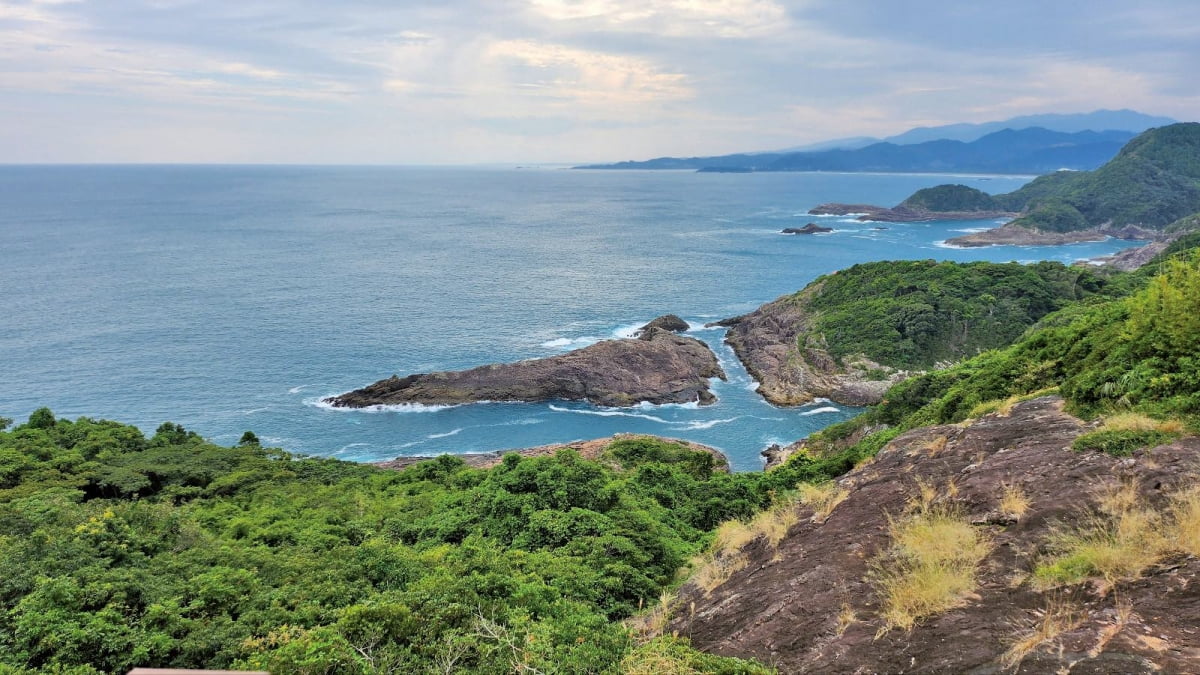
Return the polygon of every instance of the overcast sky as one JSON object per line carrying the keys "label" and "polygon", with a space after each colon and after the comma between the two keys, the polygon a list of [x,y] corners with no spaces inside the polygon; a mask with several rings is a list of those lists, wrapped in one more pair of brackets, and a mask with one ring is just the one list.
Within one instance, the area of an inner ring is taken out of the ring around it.
{"label": "overcast sky", "polygon": [[1200,118],[1200,2],[1191,0],[545,0],[0,0],[0,162],[161,162],[440,163],[597,161],[770,149],[845,136],[894,134],[919,125],[998,120],[1021,114],[1127,108],[1189,120]]}

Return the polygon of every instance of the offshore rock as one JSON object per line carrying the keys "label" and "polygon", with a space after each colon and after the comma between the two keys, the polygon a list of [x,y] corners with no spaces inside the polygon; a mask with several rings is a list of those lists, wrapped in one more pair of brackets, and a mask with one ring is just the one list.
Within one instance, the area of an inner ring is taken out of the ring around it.
{"label": "offshore rock", "polygon": [[656,318],[641,327],[633,336],[647,341],[655,328],[672,333],[678,333],[685,332],[690,329],[690,324],[686,321],[674,314],[668,314]]}
{"label": "offshore rock", "polygon": [[504,364],[487,365],[467,370],[390,377],[363,388],[326,400],[334,406],[354,408],[404,404],[449,405],[486,401],[513,401],[582,400],[604,406],[629,406],[644,402],[656,404],[697,402],[710,405],[716,399],[709,389],[709,378],[726,378],[715,356],[703,342],[655,328],[643,339],[609,340],[556,356]]}
{"label": "offshore rock", "polygon": [[787,234],[806,234],[825,233],[832,232],[834,228],[820,226],[815,223],[809,223],[804,226],[799,228],[786,228],[782,230],[782,233]]}

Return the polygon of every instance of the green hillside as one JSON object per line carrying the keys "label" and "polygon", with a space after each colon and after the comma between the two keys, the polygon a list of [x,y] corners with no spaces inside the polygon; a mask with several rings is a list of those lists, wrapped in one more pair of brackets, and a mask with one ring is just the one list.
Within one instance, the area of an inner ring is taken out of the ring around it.
{"label": "green hillside", "polygon": [[[1022,213],[1014,224],[1043,231],[1064,232],[1101,227],[1118,228],[1131,225],[1160,230],[1181,218],[1200,211],[1200,123],[1181,123],[1149,130],[1132,139],[1113,159],[1094,171],[1060,171],[1040,177],[1014,192],[995,196],[992,202],[1002,209]],[[959,204],[986,203],[981,197],[968,193],[959,186],[947,185],[920,191],[903,203],[920,202],[933,211],[972,210],[958,208]]]}
{"label": "green hillside", "polygon": [[[655,603],[692,556],[705,549],[718,522],[752,515],[795,486],[800,474],[714,473],[712,455],[651,438],[614,441],[600,462],[586,461],[571,451],[533,460],[510,455],[494,470],[471,469],[450,455],[398,472],[335,460],[299,458],[249,442],[220,448],[169,422],[147,439],[137,428],[107,421],[57,419],[44,408],[18,428],[0,432],[0,672],[124,673],[134,666],[265,669],[275,673],[555,672],[614,672],[620,662],[644,657],[623,619]],[[668,638],[647,645],[649,657],[690,663],[706,672],[767,672],[753,664],[699,654]]]}
{"label": "green hillside", "polygon": [[815,293],[800,292],[797,297],[808,298],[807,307],[812,316],[811,329],[799,338],[802,345],[812,336],[819,336],[835,358],[864,354],[877,362],[902,369],[925,369],[940,361],[954,361],[981,351],[1008,345],[1038,320],[1068,303],[1105,291],[1112,281],[1089,268],[1068,267],[1051,261],[1031,265],[978,262],[964,264],[929,261],[886,261],[856,265],[812,282],[820,289]]}
{"label": "green hillside", "polygon": [[[1086,418],[1118,412],[1138,412],[1155,418],[1176,420],[1183,427],[1200,430],[1200,248],[1200,234],[1193,234],[1138,273],[1124,276],[1109,289],[1131,288],[1123,298],[1105,299],[1100,296],[1069,305],[1049,316],[1009,347],[990,351],[951,367],[901,382],[889,391],[884,402],[855,419],[831,427],[809,438],[820,457],[800,455],[784,466],[795,472],[796,464],[831,475],[847,470],[904,430],[932,424],[956,423],[1003,407],[1007,402],[1051,392],[1064,396],[1070,411]],[[876,430],[859,441],[856,431]]]}

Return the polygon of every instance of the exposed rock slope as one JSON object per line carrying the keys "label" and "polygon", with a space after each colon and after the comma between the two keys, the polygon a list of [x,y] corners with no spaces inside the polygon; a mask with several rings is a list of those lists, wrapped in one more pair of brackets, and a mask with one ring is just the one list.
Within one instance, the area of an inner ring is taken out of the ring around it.
{"label": "exposed rock slope", "polygon": [[410,403],[431,404],[456,404],[484,401],[586,400],[599,405],[626,406],[642,402],[661,403],[713,402],[715,398],[709,389],[709,378],[726,378],[715,356],[704,343],[657,328],[648,328],[639,339],[609,340],[556,356],[513,363],[482,366],[470,370],[411,375],[402,378],[395,376],[327,400],[334,406],[353,408]]}
{"label": "exposed rock slope", "polygon": [[[677,631],[704,651],[758,659],[789,673],[1097,673],[1200,672],[1200,558],[1182,553],[1167,554],[1138,577],[1043,588],[1029,578],[1063,534],[1096,522],[1104,495],[1133,495],[1150,507],[1165,510],[1170,496],[1196,484],[1200,474],[1200,438],[1189,437],[1124,458],[1068,449],[1088,426],[1063,411],[1059,397],[1045,397],[1017,404],[1008,415],[992,414],[966,424],[917,428],[894,439],[873,460],[836,481],[845,496],[822,520],[807,506],[798,506],[798,521],[775,548],[759,537],[740,550],[747,563],[708,593],[693,581],[682,588],[666,631]],[[955,512],[991,545],[978,568],[976,588],[956,607],[920,620],[911,631],[887,629],[881,617],[878,569],[892,545],[889,525],[921,505]],[[1007,489],[1027,497],[1024,514],[1000,506]],[[1013,648],[1026,637],[1023,650]]]}

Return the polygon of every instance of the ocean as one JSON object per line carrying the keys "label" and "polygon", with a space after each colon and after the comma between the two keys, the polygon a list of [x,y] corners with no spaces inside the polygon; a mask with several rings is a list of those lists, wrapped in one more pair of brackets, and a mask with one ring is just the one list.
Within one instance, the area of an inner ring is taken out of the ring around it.
{"label": "ocean", "polygon": [[[1115,252],[1131,244],[1112,241],[1057,247],[948,248],[944,239],[996,224],[992,221],[886,224],[805,215],[820,202],[895,204],[918,188],[954,181],[995,193],[1017,189],[1025,177],[806,173],[748,174],[493,168],[183,166],[2,166],[0,170],[0,366],[0,414],[22,421],[37,407],[48,406],[60,417],[91,416],[135,424],[150,434],[163,421],[177,422],[220,444],[232,444],[247,430],[291,452],[370,462],[405,455],[489,451],[635,432],[689,439],[721,448],[739,471],[761,468],[760,450],[772,443],[794,441],[857,411],[824,401],[788,410],[766,404],[716,330],[703,324],[743,313],[841,267],[879,259],[1070,261]],[[644,406],[616,410],[569,402],[484,404],[363,411],[331,410],[320,399],[391,376],[546,356],[622,335],[663,313],[680,314],[718,355],[730,379],[713,385],[720,402],[712,406]],[[827,235],[781,235],[780,229],[813,221],[837,230]]]}

